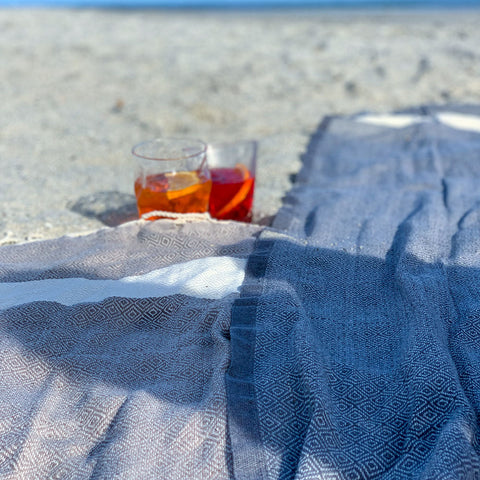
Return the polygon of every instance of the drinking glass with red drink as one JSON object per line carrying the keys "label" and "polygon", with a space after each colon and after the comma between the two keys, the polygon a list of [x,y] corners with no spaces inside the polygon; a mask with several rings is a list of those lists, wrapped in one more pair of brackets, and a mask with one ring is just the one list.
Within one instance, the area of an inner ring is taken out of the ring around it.
{"label": "drinking glass with red drink", "polygon": [[234,143],[209,145],[207,154],[209,167],[212,180],[212,187],[210,195],[209,211],[211,216],[220,220],[233,220],[251,223],[255,182],[257,147],[257,141],[244,141]]}
{"label": "drinking glass with red drink", "polygon": [[[208,211],[210,191],[212,183],[207,164],[207,145],[198,140],[179,138],[160,138],[141,143],[132,148],[132,154],[136,162],[136,176],[134,187],[139,215],[154,220],[163,217],[161,212],[169,212],[182,214],[191,213],[204,213]],[[160,212],[156,216],[154,212]]]}

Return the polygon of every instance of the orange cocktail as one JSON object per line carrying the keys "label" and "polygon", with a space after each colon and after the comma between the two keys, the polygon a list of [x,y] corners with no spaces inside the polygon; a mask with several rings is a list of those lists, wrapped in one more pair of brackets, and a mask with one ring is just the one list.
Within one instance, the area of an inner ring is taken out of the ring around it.
{"label": "orange cocktail", "polygon": [[[164,211],[178,213],[207,212],[208,204],[212,183],[210,179],[203,175],[199,175],[198,172],[182,171],[184,172],[167,173],[163,173],[146,176],[143,182],[141,177],[136,179],[134,187],[137,200],[138,211],[140,216],[153,211]],[[152,217],[152,219],[157,218],[161,217]]]}
{"label": "orange cocktail", "polygon": [[[207,146],[202,141],[180,138],[161,138],[141,143],[134,147],[132,151],[137,167],[134,188],[140,217],[153,220],[170,216],[166,213],[180,214],[197,213],[204,213],[208,211],[209,199],[212,183],[207,164],[206,152]],[[156,210],[160,213],[155,215]]]}

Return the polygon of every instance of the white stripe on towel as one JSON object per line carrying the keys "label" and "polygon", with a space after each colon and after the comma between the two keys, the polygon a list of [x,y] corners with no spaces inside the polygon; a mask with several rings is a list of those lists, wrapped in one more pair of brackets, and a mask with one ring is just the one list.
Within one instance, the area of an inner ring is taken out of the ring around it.
{"label": "white stripe on towel", "polygon": [[457,129],[476,132],[480,132],[480,117],[475,115],[461,114],[450,112],[446,112],[442,113],[439,113],[436,115],[439,121],[450,127]]}
{"label": "white stripe on towel", "polygon": [[[431,118],[418,115],[398,114],[363,114],[355,118],[356,121],[373,125],[382,126],[392,128],[404,128],[416,124],[424,122],[431,121]],[[476,115],[463,114],[452,112],[440,112],[435,114],[435,118],[443,124],[456,129],[476,132],[480,132],[480,117]]]}
{"label": "white stripe on towel", "polygon": [[68,305],[89,302],[98,302],[106,298],[114,296],[132,298],[158,297],[177,294],[183,294],[199,298],[214,299],[220,299],[231,293],[237,292],[245,277],[246,260],[232,257],[209,257],[178,264],[152,271],[142,275],[125,277],[117,280],[94,280],[81,278],[48,279],[22,282],[0,283],[0,310],[36,301],[50,301]]}
{"label": "white stripe on towel", "polygon": [[419,115],[397,114],[365,114],[357,117],[356,116],[356,120],[363,123],[394,128],[402,128],[418,123],[425,121],[425,117]]}

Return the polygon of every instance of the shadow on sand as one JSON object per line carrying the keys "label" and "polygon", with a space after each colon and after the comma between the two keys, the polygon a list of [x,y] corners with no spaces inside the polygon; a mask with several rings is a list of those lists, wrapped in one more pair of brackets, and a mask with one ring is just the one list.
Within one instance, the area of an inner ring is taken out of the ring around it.
{"label": "shadow on sand", "polygon": [[80,197],[75,201],[68,204],[67,207],[72,211],[80,214],[88,218],[94,218],[100,221],[107,226],[114,227],[129,221],[138,219],[138,213],[134,194],[128,194],[116,191],[102,191],[86,196]]}

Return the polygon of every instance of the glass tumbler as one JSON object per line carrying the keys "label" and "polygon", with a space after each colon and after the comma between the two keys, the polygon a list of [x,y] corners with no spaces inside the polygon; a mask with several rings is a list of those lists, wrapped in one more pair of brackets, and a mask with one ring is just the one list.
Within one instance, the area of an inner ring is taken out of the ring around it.
{"label": "glass tumbler", "polygon": [[255,182],[257,150],[257,141],[243,141],[239,142],[208,145],[208,160],[210,172],[212,179],[212,188],[210,198],[209,210],[211,216],[220,220],[233,220],[251,223]]}
{"label": "glass tumbler", "polygon": [[132,154],[136,164],[136,169],[134,187],[139,215],[150,220],[168,217],[165,213],[169,212],[182,214],[189,213],[204,213],[208,211],[209,199],[212,183],[207,164],[207,145],[199,140],[184,138],[159,138],[143,142],[133,147]]}

